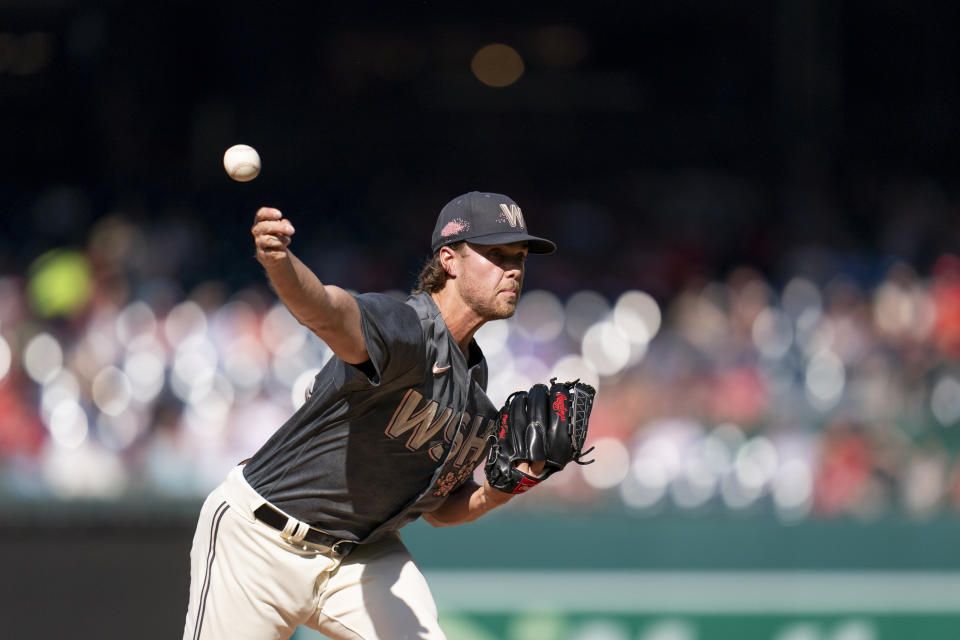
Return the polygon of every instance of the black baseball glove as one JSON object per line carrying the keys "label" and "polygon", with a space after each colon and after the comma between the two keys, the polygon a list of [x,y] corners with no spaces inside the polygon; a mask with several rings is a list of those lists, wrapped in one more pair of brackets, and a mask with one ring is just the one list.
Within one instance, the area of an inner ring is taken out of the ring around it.
{"label": "black baseball glove", "polygon": [[[595,388],[578,381],[558,383],[555,378],[550,381],[550,388],[543,384],[534,385],[529,391],[518,391],[509,396],[499,414],[499,430],[490,436],[491,446],[485,466],[486,477],[491,486],[507,493],[523,493],[562,468],[571,461],[584,465],[594,461],[581,461],[581,457],[593,450],[582,451],[595,394]],[[515,465],[521,461],[544,462],[544,473],[539,477],[533,477],[518,470]]]}

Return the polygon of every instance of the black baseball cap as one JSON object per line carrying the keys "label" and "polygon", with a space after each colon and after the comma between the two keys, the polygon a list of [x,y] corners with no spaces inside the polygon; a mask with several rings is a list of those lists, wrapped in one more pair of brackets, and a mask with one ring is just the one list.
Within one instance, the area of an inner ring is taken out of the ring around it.
{"label": "black baseball cap", "polygon": [[458,196],[445,205],[440,212],[432,237],[431,246],[434,253],[442,246],[465,240],[475,244],[486,245],[502,244],[525,241],[529,243],[529,252],[536,254],[550,254],[556,250],[556,245],[551,241],[531,235],[527,232],[525,220],[519,206],[510,198],[501,194],[474,191]]}

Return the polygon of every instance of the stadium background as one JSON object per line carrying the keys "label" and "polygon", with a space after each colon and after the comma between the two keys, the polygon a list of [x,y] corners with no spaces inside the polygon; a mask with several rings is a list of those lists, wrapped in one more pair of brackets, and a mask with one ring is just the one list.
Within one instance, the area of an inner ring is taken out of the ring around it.
{"label": "stadium background", "polygon": [[[0,1],[0,191],[5,223],[0,242],[0,605],[10,637],[177,637],[186,603],[188,547],[200,498],[295,405],[305,380],[329,353],[276,307],[252,254],[248,225],[258,204],[277,204],[297,224],[296,250],[324,279],[357,290],[407,290],[419,270],[438,207],[471,188],[506,192],[519,201],[533,230],[559,242],[558,255],[532,260],[517,318],[479,336],[493,364],[492,398],[556,372],[577,372],[600,386],[591,437],[600,462],[567,473],[478,523],[440,532],[415,523],[404,535],[432,583],[450,637],[603,640],[845,640],[955,638],[960,627],[960,463],[960,260],[958,256],[959,6],[933,2],[782,0],[776,2],[490,3],[468,9],[446,3],[79,2],[68,0]],[[231,183],[220,168],[221,151],[236,141],[253,144],[264,158],[264,174],[251,184]]]}

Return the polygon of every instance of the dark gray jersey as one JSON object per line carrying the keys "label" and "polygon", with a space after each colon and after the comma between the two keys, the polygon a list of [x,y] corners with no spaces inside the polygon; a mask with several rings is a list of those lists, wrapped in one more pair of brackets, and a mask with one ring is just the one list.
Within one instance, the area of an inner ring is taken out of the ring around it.
{"label": "dark gray jersey", "polygon": [[485,456],[487,435],[493,430],[497,411],[486,395],[487,369],[482,353],[476,342],[471,343],[469,358],[465,358],[450,334],[435,303],[428,294],[413,295],[403,303],[382,294],[364,294],[356,297],[361,313],[363,334],[370,361],[361,367],[352,366],[335,357],[317,375],[308,401],[266,442],[245,467],[245,477],[254,489],[278,508],[314,526],[347,539],[372,540],[411,521],[440,505],[450,491],[463,483]]}

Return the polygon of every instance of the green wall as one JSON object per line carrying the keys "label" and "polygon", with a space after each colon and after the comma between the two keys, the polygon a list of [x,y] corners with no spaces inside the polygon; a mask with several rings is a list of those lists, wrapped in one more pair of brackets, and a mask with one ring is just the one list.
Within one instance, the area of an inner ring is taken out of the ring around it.
{"label": "green wall", "polygon": [[476,522],[440,530],[418,521],[402,530],[403,538],[422,567],[542,567],[596,569],[842,569],[960,570],[960,518],[944,517],[927,521],[885,520],[867,523],[850,520],[808,521],[788,527],[769,516],[657,517],[640,519],[624,515],[575,516],[564,514],[532,516],[495,512]]}

